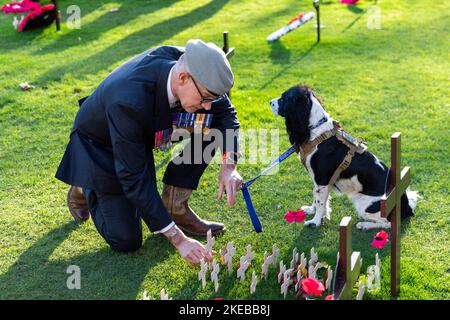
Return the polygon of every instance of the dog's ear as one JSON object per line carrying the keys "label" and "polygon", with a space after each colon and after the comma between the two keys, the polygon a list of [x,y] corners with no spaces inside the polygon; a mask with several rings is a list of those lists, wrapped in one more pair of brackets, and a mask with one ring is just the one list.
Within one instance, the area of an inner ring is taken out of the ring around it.
{"label": "dog's ear", "polygon": [[290,142],[299,146],[301,146],[304,142],[309,140],[310,136],[309,121],[312,106],[312,102],[310,98],[310,93],[306,90],[300,90],[296,90],[285,98],[285,123]]}

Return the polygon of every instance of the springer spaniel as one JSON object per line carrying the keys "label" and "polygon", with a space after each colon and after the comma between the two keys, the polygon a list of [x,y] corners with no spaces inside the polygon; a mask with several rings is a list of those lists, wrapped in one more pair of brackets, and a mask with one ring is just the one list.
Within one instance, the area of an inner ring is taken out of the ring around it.
{"label": "springer spaniel", "polygon": [[[324,217],[330,219],[329,194],[331,190],[341,194],[346,194],[352,201],[360,218],[365,221],[357,223],[357,229],[366,230],[377,228],[390,228],[390,219],[382,218],[380,212],[380,200],[386,189],[389,170],[378,158],[367,150],[361,153],[355,153],[349,167],[341,172],[335,183],[329,189],[329,183],[333,174],[347,153],[349,149],[334,136],[319,143],[306,158],[305,165],[308,172],[314,183],[313,194],[314,199],[311,206],[301,206],[307,215],[316,215],[310,220],[305,222],[306,226],[320,226]],[[290,142],[299,146],[306,142],[313,140],[334,127],[333,120],[323,107],[313,90],[306,86],[295,86],[284,92],[281,97],[271,100],[271,108],[275,115],[279,115],[285,118],[285,123]],[[413,215],[417,202],[420,197],[417,192],[408,190],[401,198],[401,218],[403,219]]]}

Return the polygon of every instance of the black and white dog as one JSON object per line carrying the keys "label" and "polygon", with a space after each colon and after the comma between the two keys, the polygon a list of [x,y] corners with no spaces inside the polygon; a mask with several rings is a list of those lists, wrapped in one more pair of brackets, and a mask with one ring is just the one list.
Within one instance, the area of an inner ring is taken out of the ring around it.
{"label": "black and white dog", "polygon": [[[329,188],[330,179],[347,153],[350,149],[333,136],[317,145],[307,158],[305,164],[308,172],[314,183],[313,196],[314,200],[311,206],[303,206],[302,209],[309,215],[315,214],[312,220],[305,222],[307,226],[320,226],[324,217],[330,218],[329,195],[330,189],[346,195],[351,199],[360,217],[364,221],[357,224],[357,229],[366,230],[377,228],[390,228],[390,219],[382,218],[380,212],[380,199],[385,192],[386,185],[389,173],[389,169],[372,153],[365,151],[361,154],[355,153],[350,166],[340,174],[333,186]],[[284,117],[287,131],[291,143],[299,145],[312,140],[334,127],[333,120],[323,107],[313,90],[306,86],[295,86],[284,92],[281,97],[271,100],[271,107],[274,114]],[[412,216],[417,202],[420,197],[417,192],[408,190],[401,198],[401,219]]]}

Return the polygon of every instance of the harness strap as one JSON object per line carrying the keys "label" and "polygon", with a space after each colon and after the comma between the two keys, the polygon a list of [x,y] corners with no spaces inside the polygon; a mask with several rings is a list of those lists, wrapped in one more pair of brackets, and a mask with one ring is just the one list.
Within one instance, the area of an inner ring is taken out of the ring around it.
{"label": "harness strap", "polygon": [[365,144],[364,140],[361,138],[356,138],[356,139],[347,133],[343,130],[337,130],[336,135],[336,137],[338,140],[349,148],[354,148],[356,152],[360,154],[364,153],[367,149],[367,147]]}
{"label": "harness strap", "polygon": [[355,147],[350,147],[350,148],[343,160],[338,167],[331,178],[329,182],[329,187],[333,186],[334,184],[337,180],[342,172],[346,170],[350,165],[352,161],[352,159],[355,153],[356,149]]}
{"label": "harness strap", "polygon": [[340,125],[338,121],[333,121],[334,126],[332,130],[325,132],[313,140],[306,143],[299,147],[300,154],[302,163],[306,168],[306,159],[308,155],[312,152],[317,145],[326,140],[330,138],[335,136],[339,141],[349,148],[349,150],[344,158],[338,167],[333,174],[329,182],[328,186],[333,186],[339,177],[341,173],[349,167],[356,152],[360,154],[364,153],[367,148],[364,143],[363,140],[354,138],[343,130]]}
{"label": "harness strap", "polygon": [[336,135],[338,131],[339,126],[337,122],[334,122],[334,126],[335,125],[333,129],[325,132],[313,140],[303,144],[303,145],[299,147],[300,151],[301,160],[304,166],[306,167],[306,160],[307,156],[311,153],[316,146],[322,142]]}

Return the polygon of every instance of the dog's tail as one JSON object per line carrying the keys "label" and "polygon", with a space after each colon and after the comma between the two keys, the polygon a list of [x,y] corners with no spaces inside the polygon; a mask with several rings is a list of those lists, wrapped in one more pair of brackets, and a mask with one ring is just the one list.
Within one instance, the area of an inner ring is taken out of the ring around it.
{"label": "dog's tail", "polygon": [[418,201],[423,198],[422,197],[417,191],[412,191],[408,188],[404,194],[402,195],[401,202],[401,218],[404,219],[410,216],[414,216],[414,211],[417,206]]}
{"label": "dog's tail", "polygon": [[408,188],[406,191],[406,194],[408,199],[408,203],[413,212],[417,206],[418,201],[424,198],[417,192],[419,191],[413,191]]}

